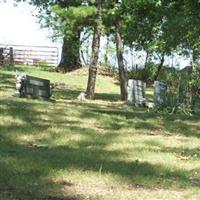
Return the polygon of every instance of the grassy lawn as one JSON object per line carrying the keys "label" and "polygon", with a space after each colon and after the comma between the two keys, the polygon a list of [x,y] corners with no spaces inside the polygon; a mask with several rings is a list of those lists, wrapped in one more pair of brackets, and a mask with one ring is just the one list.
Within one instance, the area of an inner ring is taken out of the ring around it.
{"label": "grassy lawn", "polygon": [[[200,199],[200,111],[193,116],[160,114],[140,108],[132,108],[119,101],[119,87],[116,81],[110,78],[99,76],[97,82],[97,100],[81,102],[75,99],[81,91],[85,91],[87,80],[87,74],[85,70],[81,70],[68,74],[60,74],[32,67],[18,67],[12,70],[0,68],[0,200],[7,200],[80,200],[84,199],[99,200],[126,200],[181,199]],[[52,83],[57,82],[51,101],[44,101],[12,97],[11,94],[15,91],[14,76],[16,69],[28,74],[50,79]]]}

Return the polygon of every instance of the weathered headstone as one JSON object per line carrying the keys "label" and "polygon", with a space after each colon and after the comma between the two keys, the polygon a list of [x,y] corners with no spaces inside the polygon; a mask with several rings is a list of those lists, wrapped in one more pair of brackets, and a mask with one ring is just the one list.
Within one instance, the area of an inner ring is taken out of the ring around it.
{"label": "weathered headstone", "polygon": [[133,79],[129,79],[128,81],[127,92],[127,104],[129,105],[133,105],[134,104],[133,97],[134,99],[133,95],[134,81]]}
{"label": "weathered headstone", "polygon": [[157,81],[155,81],[154,84],[154,105],[155,107],[159,107],[166,106],[167,102],[167,84],[163,82]]}
{"label": "weathered headstone", "polygon": [[35,77],[31,76],[26,76],[26,95],[31,96],[33,98],[46,98],[46,99],[50,98],[51,94],[50,89],[50,81],[45,79]]}
{"label": "weathered headstone", "polygon": [[45,79],[35,77],[26,75],[24,74],[17,74],[16,77],[16,86],[17,92],[14,94],[21,97],[25,96],[33,98],[41,98],[46,99],[50,98],[51,94],[50,83],[50,81]]}
{"label": "weathered headstone", "polygon": [[146,101],[145,94],[146,87],[146,83],[140,80],[129,79],[128,84],[127,90],[128,94],[127,100],[127,104],[132,105],[138,106],[139,105],[144,105],[145,101]]}

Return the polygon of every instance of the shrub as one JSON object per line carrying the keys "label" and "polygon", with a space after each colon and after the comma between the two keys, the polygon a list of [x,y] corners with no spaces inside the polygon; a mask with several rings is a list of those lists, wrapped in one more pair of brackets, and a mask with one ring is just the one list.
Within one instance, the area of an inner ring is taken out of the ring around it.
{"label": "shrub", "polygon": [[[153,63],[148,63],[146,67],[147,68],[142,68],[128,72],[128,77],[129,79],[133,79],[142,80],[148,83],[152,83],[154,80],[155,75],[158,69],[158,65]],[[177,87],[180,75],[179,70],[170,67],[164,66],[161,70],[160,72],[157,80],[160,81],[162,81],[166,83],[171,86]]]}
{"label": "shrub", "polygon": [[148,65],[144,68],[140,68],[136,70],[129,71],[128,74],[128,78],[131,79],[141,80],[147,82],[152,82],[154,78],[154,76],[156,72],[157,67],[156,65],[152,63],[148,63]]}

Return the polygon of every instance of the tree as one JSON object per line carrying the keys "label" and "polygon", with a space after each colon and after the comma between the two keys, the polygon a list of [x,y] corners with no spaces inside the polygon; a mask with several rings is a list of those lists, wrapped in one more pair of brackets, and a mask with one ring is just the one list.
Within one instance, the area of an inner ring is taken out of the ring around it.
{"label": "tree", "polygon": [[127,97],[127,77],[125,69],[124,60],[124,55],[123,57],[124,49],[124,43],[122,35],[122,25],[124,21],[124,11],[121,6],[122,6],[122,2],[120,1],[119,1],[112,0],[104,4],[104,14],[103,18],[106,33],[109,34],[114,35],[114,39],[116,47],[116,51],[118,66],[119,77],[120,85],[120,97],[122,101],[126,101]]}
{"label": "tree", "polygon": [[122,101],[126,101],[127,97],[127,79],[125,71],[124,63],[123,52],[123,43],[122,38],[120,32],[120,22],[117,20],[116,19],[115,25],[116,29],[115,38],[116,44],[116,48],[118,64],[119,75],[120,85],[120,89],[121,99]]}
{"label": "tree", "polygon": [[145,66],[144,64],[145,69],[148,65],[149,58],[156,56],[160,61],[157,71],[154,78],[156,80],[158,77],[160,71],[163,66],[165,60],[165,56],[170,54],[171,50],[168,42],[164,36],[162,30],[161,30],[164,17],[163,16],[163,9],[160,1],[151,0],[137,1],[125,0],[122,6],[124,10],[125,15],[124,20],[124,26],[123,35],[126,45],[133,47],[138,51],[145,51],[146,53]]}
{"label": "tree", "polygon": [[55,26],[55,30],[62,33],[64,36],[63,50],[61,62],[60,61],[59,67],[68,66],[67,70],[70,71],[81,65],[80,56],[80,49],[81,45],[80,36],[83,31],[86,27],[90,26],[90,22],[91,16],[93,16],[95,11],[93,6],[84,5],[80,5],[72,6],[65,8],[62,7],[57,5],[53,6],[51,10],[54,15],[52,17],[53,25],[51,26]]}
{"label": "tree", "polygon": [[70,37],[64,36],[63,39],[62,51],[61,58],[60,62],[57,67],[62,70],[66,72],[69,71],[73,71],[73,70],[78,68],[81,67],[80,52],[79,53],[80,45],[80,32],[75,32],[73,37]]}
{"label": "tree", "polygon": [[86,98],[90,99],[94,99],[95,92],[95,88],[97,71],[98,60],[100,47],[101,30],[102,22],[102,9],[101,0],[96,0],[96,9],[97,7],[96,19],[94,23],[94,30],[92,46],[92,53],[91,60],[89,68],[89,72],[88,81],[86,92]]}
{"label": "tree", "polygon": [[[80,48],[80,36],[81,30],[78,29],[80,28],[75,29],[75,27],[70,26],[66,26],[67,24],[62,20],[66,20],[61,16],[57,15],[57,13],[55,13],[56,9],[52,9],[52,7],[57,6],[61,9],[65,9],[66,10],[70,8],[71,7],[76,7],[81,6],[82,2],[82,0],[68,0],[64,1],[60,0],[17,0],[15,1],[19,2],[21,1],[30,3],[32,5],[36,6],[39,10],[39,12],[38,17],[42,27],[47,28],[51,28],[54,32],[53,38],[54,37],[62,37],[63,39],[63,44],[61,58],[59,65],[58,63],[58,68],[62,68],[64,72],[65,71],[70,71],[75,69],[81,66],[80,56],[79,52]],[[65,30],[69,30],[69,28],[74,28],[70,31],[72,32],[73,30],[73,34],[67,34],[69,33]],[[60,24],[59,26],[58,22],[59,20]]]}

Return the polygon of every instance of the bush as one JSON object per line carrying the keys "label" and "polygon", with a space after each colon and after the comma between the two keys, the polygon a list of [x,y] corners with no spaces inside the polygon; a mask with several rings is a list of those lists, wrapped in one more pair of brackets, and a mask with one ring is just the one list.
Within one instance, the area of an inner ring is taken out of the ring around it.
{"label": "bush", "polygon": [[147,68],[140,68],[136,70],[131,70],[133,71],[128,72],[128,78],[131,79],[141,80],[147,82],[152,82],[154,79],[155,74],[157,70],[157,66],[156,65],[152,63],[147,63],[149,64],[145,67]]}
{"label": "bush", "polygon": [[158,81],[164,81],[166,84],[174,89],[178,88],[180,76],[180,74],[179,70],[176,69],[171,67],[163,67],[163,70],[162,68],[158,77]]}
{"label": "bush", "polygon": [[[131,79],[135,79],[144,81],[148,83],[152,83],[154,80],[155,75],[158,69],[158,65],[157,65],[153,63],[148,63],[146,67],[147,68],[142,68],[128,72],[128,78]],[[170,67],[164,66],[161,70],[160,72],[157,80],[160,81],[164,82],[171,86],[177,87],[180,75],[179,70]]]}

